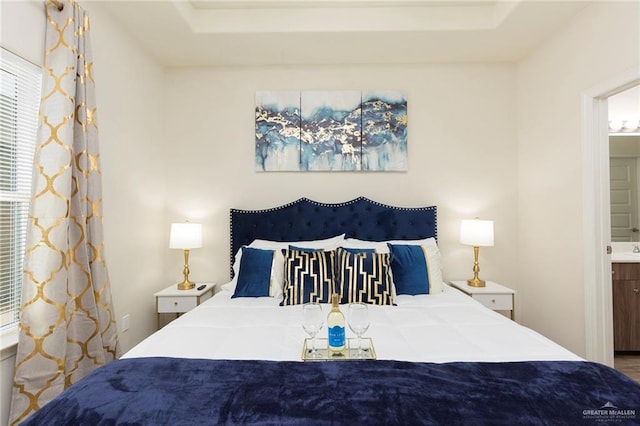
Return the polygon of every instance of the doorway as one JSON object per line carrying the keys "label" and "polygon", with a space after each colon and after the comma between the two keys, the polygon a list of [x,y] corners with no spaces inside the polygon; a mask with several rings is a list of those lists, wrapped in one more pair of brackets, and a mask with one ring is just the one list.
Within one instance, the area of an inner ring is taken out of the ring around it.
{"label": "doorway", "polygon": [[584,293],[585,299],[585,339],[586,359],[599,362],[614,367],[613,343],[613,325],[611,265],[611,257],[606,249],[611,245],[609,176],[609,147],[608,98],[640,84],[640,71],[633,69],[611,80],[587,90],[583,94],[583,192],[583,260]]}
{"label": "doorway", "polygon": [[[640,86],[635,86],[620,93],[608,98],[609,144],[610,165],[609,169],[610,181],[611,243],[614,252],[637,251],[640,234],[638,210],[638,169],[640,165]],[[635,380],[640,380],[640,355],[636,330],[636,312],[639,306],[633,292],[636,282],[622,280],[614,275],[612,286],[612,311],[614,327],[614,367]],[[634,272],[638,266],[613,264],[612,269],[619,271],[626,267],[625,271]]]}

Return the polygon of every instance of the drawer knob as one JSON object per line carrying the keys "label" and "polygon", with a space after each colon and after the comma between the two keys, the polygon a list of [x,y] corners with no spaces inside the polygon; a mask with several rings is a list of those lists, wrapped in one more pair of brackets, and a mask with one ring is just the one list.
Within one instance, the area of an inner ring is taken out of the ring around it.
{"label": "drawer knob", "polygon": [[178,302],[176,300],[174,303],[174,306],[178,306]]}
{"label": "drawer knob", "polygon": [[495,304],[496,302],[495,298],[494,300],[493,298],[491,301],[492,304]]}
{"label": "drawer knob", "polygon": [[640,293],[640,289],[636,288],[633,289],[633,290],[636,294]]}

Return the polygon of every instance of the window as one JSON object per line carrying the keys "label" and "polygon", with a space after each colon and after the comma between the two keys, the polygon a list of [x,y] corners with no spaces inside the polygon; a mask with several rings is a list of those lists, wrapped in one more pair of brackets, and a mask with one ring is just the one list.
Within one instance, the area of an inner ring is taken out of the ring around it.
{"label": "window", "polygon": [[36,66],[3,48],[0,48],[0,330],[17,324],[20,304],[23,263],[26,233],[32,178],[32,165],[36,139],[42,73],[40,67]]}

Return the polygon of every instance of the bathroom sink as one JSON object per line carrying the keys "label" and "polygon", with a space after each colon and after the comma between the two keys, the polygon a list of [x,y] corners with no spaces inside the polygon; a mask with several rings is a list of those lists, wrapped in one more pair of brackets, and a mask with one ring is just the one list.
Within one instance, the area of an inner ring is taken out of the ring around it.
{"label": "bathroom sink", "polygon": [[626,260],[631,261],[637,260],[640,261],[640,253],[628,252],[621,252],[615,253],[616,252],[612,253],[612,260],[617,260],[615,259],[622,261]]}

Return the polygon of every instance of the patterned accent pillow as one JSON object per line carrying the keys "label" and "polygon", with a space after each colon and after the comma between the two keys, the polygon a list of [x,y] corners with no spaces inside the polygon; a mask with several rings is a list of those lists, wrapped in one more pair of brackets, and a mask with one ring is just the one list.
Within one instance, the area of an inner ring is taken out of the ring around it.
{"label": "patterned accent pillow", "polygon": [[336,252],[336,283],[337,291],[342,295],[341,303],[352,303],[357,302],[382,305],[392,305],[392,282],[390,274],[391,255],[387,253],[377,253],[370,251],[356,251],[348,249],[338,248]]}
{"label": "patterned accent pillow", "polygon": [[281,306],[301,304],[310,302],[329,303],[331,294],[333,290],[334,262],[335,251],[305,251],[289,249],[283,249],[284,265],[284,285],[283,292],[284,296]]}

